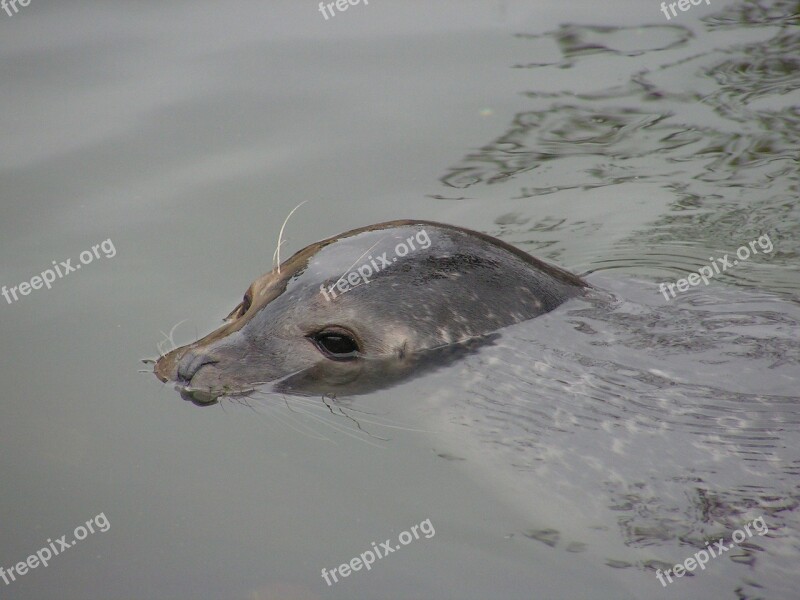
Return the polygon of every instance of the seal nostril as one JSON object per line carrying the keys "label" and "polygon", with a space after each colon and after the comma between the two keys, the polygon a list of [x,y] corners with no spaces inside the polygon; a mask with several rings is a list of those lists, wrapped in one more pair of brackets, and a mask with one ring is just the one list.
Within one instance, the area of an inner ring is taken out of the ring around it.
{"label": "seal nostril", "polygon": [[204,352],[195,351],[190,349],[179,359],[177,369],[178,380],[188,384],[200,369],[205,365],[210,364],[214,364],[218,362]]}

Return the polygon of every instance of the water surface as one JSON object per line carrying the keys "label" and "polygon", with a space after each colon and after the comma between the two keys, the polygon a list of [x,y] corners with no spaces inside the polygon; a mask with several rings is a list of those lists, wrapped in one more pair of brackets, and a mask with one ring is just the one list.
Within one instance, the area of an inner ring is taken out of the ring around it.
{"label": "water surface", "polygon": [[[110,238],[116,250],[10,305],[0,298],[2,352],[0,566],[9,567],[102,512],[111,529],[94,534],[1,590],[10,598],[793,598],[798,584],[798,320],[799,6],[797,2],[703,2],[668,22],[655,3],[369,2],[325,21],[312,2],[143,2],[127,5],[35,0],[11,18],[0,11],[0,125],[5,143],[0,150],[0,285],[13,286]],[[584,276],[598,289],[594,296],[507,331],[491,346],[451,367],[366,396],[327,401],[267,394],[199,409],[141,370],[171,329],[177,344],[216,328],[253,279],[269,269],[283,218],[304,200],[287,227],[284,257],[314,241],[361,225],[398,218],[434,219],[484,231]],[[725,536],[761,515],[771,531],[664,589],[654,573],[690,557],[711,537]],[[418,540],[329,588],[320,574],[429,518],[436,535]],[[678,280],[766,234],[775,246],[666,301],[658,284]]]}

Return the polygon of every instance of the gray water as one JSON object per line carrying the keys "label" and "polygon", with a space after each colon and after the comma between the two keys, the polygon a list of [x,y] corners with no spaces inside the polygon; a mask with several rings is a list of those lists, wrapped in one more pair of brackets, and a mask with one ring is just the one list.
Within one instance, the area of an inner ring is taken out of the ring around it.
{"label": "gray water", "polygon": [[[314,2],[32,2],[11,17],[0,9],[0,284],[10,288],[99,245],[81,268],[10,303],[0,297],[2,401],[0,405],[0,565],[6,570],[94,518],[96,533],[0,588],[1,598],[240,598],[246,599],[388,598],[794,598],[800,581],[800,489],[798,199],[800,44],[797,2],[703,2],[667,21],[656,2],[368,2],[325,20]],[[596,289],[590,297],[503,332],[494,344],[454,365],[370,395],[328,400],[263,393],[199,409],[156,380],[141,361],[211,330],[238,303],[249,282],[269,269],[285,215],[305,200],[286,227],[283,257],[319,239],[362,225],[398,218],[434,219],[483,231],[586,277]],[[760,517],[770,529],[663,588],[655,575]],[[329,587],[320,575],[429,519],[434,531]],[[773,245],[669,300],[658,290],[766,235]]]}

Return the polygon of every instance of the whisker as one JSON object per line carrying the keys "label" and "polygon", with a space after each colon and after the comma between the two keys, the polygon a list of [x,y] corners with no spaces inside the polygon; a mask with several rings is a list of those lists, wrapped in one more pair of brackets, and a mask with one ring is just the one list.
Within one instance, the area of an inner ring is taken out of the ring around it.
{"label": "whisker", "polygon": [[[297,433],[301,435],[322,441],[327,441],[332,443],[336,443],[329,438],[322,436],[315,431],[311,430],[308,426],[303,426],[313,433],[309,433],[295,426],[291,423],[287,422],[291,417],[288,415],[280,415],[273,413],[270,416],[287,427],[288,427]],[[292,421],[297,422],[292,419]]]}
{"label": "whisker", "polygon": [[[309,417],[318,421],[325,425],[326,425],[341,433],[357,440],[359,440],[372,446],[384,449],[385,446],[371,442],[355,434],[348,430],[309,412],[301,411]],[[367,432],[363,432],[372,438],[373,436]]]}
{"label": "whisker", "polygon": [[[301,405],[309,409],[320,410],[333,414],[334,416],[338,414],[353,421],[357,424],[362,423],[392,429],[411,432],[435,434],[435,431],[398,425],[394,425],[378,420],[366,419],[361,417],[355,418],[343,412],[346,410],[351,413],[356,413],[360,415],[369,415],[377,419],[375,413],[370,412],[350,407],[332,406],[323,398],[323,402],[322,406],[317,400],[301,396],[290,396],[293,403]],[[273,394],[259,390],[253,391],[266,397],[273,396]],[[373,435],[366,432],[369,435]]]}
{"label": "whisker", "polygon": [[[362,428],[360,421],[349,415],[345,413],[343,407],[339,406],[335,406],[339,414],[353,422],[359,430],[371,437],[374,437],[383,441],[388,441],[388,438],[381,438],[380,436],[374,435],[368,432]],[[323,395],[322,400],[324,404],[328,407],[331,412],[331,414],[335,414],[332,407],[326,400],[326,396]],[[335,400],[335,398],[331,396],[331,400]]]}
{"label": "whisker", "polygon": [[287,216],[280,229],[279,234],[278,243],[275,251],[273,255],[273,270],[277,268],[278,275],[280,273],[280,248],[283,243],[282,238],[284,231],[289,219],[296,210],[308,201],[303,201],[294,208],[290,212]]}
{"label": "whisker", "polygon": [[[260,414],[267,414],[268,409],[270,418],[276,421],[298,433],[316,440],[327,441],[334,443],[331,439],[321,434],[308,425],[298,421],[288,414],[278,414],[276,405],[266,405],[262,403],[253,404],[249,401],[256,399],[249,394],[246,396],[228,397],[227,399],[240,405],[245,406]],[[264,393],[258,390],[253,390],[252,394],[260,394],[266,398],[274,395]],[[288,404],[283,396],[284,403],[289,412],[296,412]],[[292,423],[287,423],[288,419]]]}
{"label": "whisker", "polygon": [[392,425],[387,424],[376,421],[372,421],[367,419],[359,419],[359,423],[362,423],[374,425],[387,428],[411,432],[424,433],[434,434],[439,432],[434,431],[425,429],[419,429],[415,428]]}
{"label": "whisker", "polygon": [[164,339],[158,342],[157,343],[157,349],[159,352],[159,359],[166,355],[168,351],[164,352],[164,343],[171,343],[173,347],[168,350],[170,351],[175,349],[178,347],[174,340],[174,334],[176,329],[182,324],[188,321],[190,319],[184,319],[174,325],[170,330],[169,334],[164,333],[163,331],[159,330]]}

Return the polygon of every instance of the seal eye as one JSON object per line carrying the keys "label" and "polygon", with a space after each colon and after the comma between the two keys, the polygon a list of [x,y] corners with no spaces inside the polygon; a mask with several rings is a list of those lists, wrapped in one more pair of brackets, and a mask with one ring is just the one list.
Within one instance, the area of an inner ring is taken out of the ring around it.
{"label": "seal eye", "polygon": [[334,330],[324,330],[310,336],[309,337],[326,357],[335,360],[350,360],[358,357],[359,347],[357,342],[353,336],[348,332],[343,330],[336,329]]}

